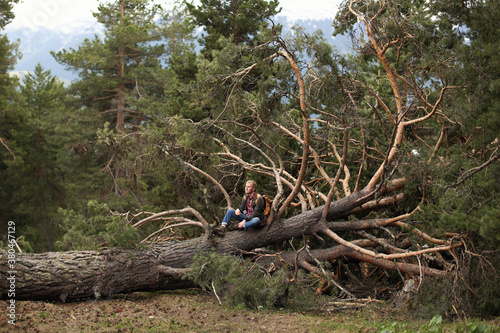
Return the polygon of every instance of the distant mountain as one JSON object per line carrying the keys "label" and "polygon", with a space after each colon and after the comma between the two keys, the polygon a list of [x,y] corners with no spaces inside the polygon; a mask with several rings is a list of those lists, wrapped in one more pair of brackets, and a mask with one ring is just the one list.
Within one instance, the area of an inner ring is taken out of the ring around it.
{"label": "distant mountain", "polygon": [[[69,81],[74,80],[77,76],[72,71],[66,70],[64,66],[56,62],[49,51],[58,51],[63,49],[76,48],[87,38],[92,39],[96,34],[102,36],[104,31],[102,25],[95,22],[76,22],[70,26],[65,26],[56,30],[45,28],[40,28],[36,31],[29,28],[9,29],[7,25],[5,32],[11,41],[20,40],[19,50],[23,56],[18,61],[12,74],[16,74],[21,75],[26,72],[32,71],[39,62],[45,70],[49,70],[64,81]],[[334,45],[342,52],[347,52],[347,48],[348,40],[342,37],[332,38],[332,21],[328,19],[316,20],[301,20],[293,22],[284,17],[276,17],[275,23],[281,23],[283,26],[283,33],[286,34],[291,31],[292,26],[296,24],[304,27],[307,33],[311,33],[317,30],[322,30],[324,36],[330,44]]]}
{"label": "distant mountain", "polygon": [[295,24],[302,27],[305,29],[306,33],[310,34],[316,31],[321,30],[327,42],[334,46],[338,51],[342,53],[346,53],[350,52],[350,41],[347,37],[343,36],[339,36],[333,37],[333,29],[332,25],[333,21],[330,19],[310,20],[312,19],[302,20],[290,21],[285,17],[279,17],[275,23],[279,23],[283,25],[283,33],[285,34],[290,31]]}
{"label": "distant mountain", "polygon": [[41,28],[34,30],[29,28],[9,29],[7,28],[5,32],[11,41],[20,40],[19,50],[22,55],[15,66],[14,72],[21,72],[32,71],[39,62],[45,70],[49,69],[55,75],[65,80],[72,80],[77,76],[70,71],[65,70],[64,66],[57,63],[50,53],[50,51],[58,51],[64,49],[75,48],[87,38],[93,38],[95,34],[102,35],[104,30],[99,24],[92,22],[78,22],[71,26],[66,26],[56,30],[45,28]]}

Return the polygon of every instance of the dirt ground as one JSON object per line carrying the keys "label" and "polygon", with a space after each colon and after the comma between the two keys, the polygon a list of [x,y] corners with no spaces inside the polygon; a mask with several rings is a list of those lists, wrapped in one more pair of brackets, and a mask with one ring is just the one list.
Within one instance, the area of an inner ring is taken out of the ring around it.
{"label": "dirt ground", "polygon": [[[108,300],[92,300],[68,303],[60,303],[17,301],[15,312],[16,317],[15,326],[8,323],[6,314],[0,318],[0,332],[49,332],[53,333],[66,332],[274,332],[380,332],[381,328],[397,321],[410,320],[411,316],[376,308],[366,308],[362,310],[350,310],[328,314],[320,313],[300,313],[277,309],[275,311],[261,310],[236,309],[220,305],[215,297],[195,292],[188,293],[184,292],[161,293],[135,293]],[[0,307],[4,310],[9,304],[5,301],[0,301]],[[426,322],[414,322],[415,327],[419,327]]]}

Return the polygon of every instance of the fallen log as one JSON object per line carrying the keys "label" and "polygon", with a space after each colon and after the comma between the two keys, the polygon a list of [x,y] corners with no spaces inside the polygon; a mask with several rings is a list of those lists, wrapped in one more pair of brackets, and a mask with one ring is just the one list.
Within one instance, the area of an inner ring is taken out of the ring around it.
{"label": "fallen log", "polygon": [[[195,255],[200,252],[214,251],[221,254],[238,254],[306,235],[312,235],[323,232],[327,226],[321,220],[323,206],[280,221],[275,221],[268,229],[228,232],[224,238],[215,237],[208,233],[201,237],[183,241],[173,241],[152,244],[149,249],[124,249],[116,248],[99,251],[81,251],[53,252],[36,254],[26,253],[16,253],[14,266],[9,262],[7,252],[0,250],[0,284],[2,300],[7,298],[10,287],[15,285],[15,299],[72,301],[77,299],[109,297],[115,294],[142,291],[164,290],[191,287],[193,283],[182,278],[192,262]],[[412,274],[416,272],[416,266],[369,256],[351,249],[339,247],[336,251],[341,255],[351,256],[359,260],[366,261],[389,270],[408,270]],[[332,203],[329,208],[329,218],[334,219],[359,205],[356,199],[367,195],[360,192]],[[331,260],[332,250],[317,250],[314,255],[323,260]],[[440,275],[438,270],[423,269],[424,274]],[[377,223],[369,223],[365,228],[377,228]]]}

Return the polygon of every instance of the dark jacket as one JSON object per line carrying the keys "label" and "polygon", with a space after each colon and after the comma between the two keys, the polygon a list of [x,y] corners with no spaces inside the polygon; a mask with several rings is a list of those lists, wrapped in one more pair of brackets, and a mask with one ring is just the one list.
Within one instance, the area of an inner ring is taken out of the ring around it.
{"label": "dark jacket", "polygon": [[[253,213],[249,216],[247,216],[247,221],[251,220],[252,218],[257,217],[261,220],[261,222],[265,220],[267,218],[264,214],[264,212],[266,205],[265,199],[260,195],[256,193],[255,197],[252,200],[251,204],[253,209]],[[242,202],[240,207],[240,211],[245,213],[246,215],[247,211],[247,195],[243,195]]]}

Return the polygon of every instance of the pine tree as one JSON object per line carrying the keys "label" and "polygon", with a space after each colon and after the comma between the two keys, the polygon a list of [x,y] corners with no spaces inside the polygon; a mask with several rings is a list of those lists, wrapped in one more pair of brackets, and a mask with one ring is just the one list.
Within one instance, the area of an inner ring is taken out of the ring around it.
{"label": "pine tree", "polygon": [[8,71],[12,69],[16,59],[15,54],[17,47],[16,43],[11,43],[6,35],[0,35],[0,111],[0,119],[3,119],[0,123],[0,152],[4,153],[5,152],[11,155],[10,158],[13,157],[8,144],[9,136],[6,125],[11,117],[11,104],[17,83],[15,78],[10,77]]}
{"label": "pine tree", "polygon": [[[200,42],[203,47],[202,52],[207,59],[212,59],[212,50],[221,50],[224,46],[225,40],[228,40],[237,45],[243,44],[252,45],[255,41],[260,31],[269,24],[266,20],[280,12],[278,0],[267,1],[261,0],[256,1],[240,0],[201,0],[201,6],[196,6],[191,3],[187,3],[187,9],[194,18],[196,25],[204,27],[206,34],[204,34]],[[225,39],[220,40],[221,36]]]}
{"label": "pine tree", "polygon": [[148,1],[140,0],[122,0],[107,4],[101,4],[94,15],[99,23],[103,24],[106,36],[102,39],[96,35],[93,40],[85,40],[77,49],[63,50],[53,54],[59,62],[78,72],[80,79],[73,86],[80,94],[84,103],[95,108],[103,113],[104,119],[112,124],[117,131],[134,131],[141,126],[143,114],[137,107],[138,102],[153,82],[150,77],[161,68],[162,58],[166,52],[165,46],[157,42],[162,41],[164,30],[155,22],[160,18],[161,8],[157,5],[148,5]]}
{"label": "pine tree", "polygon": [[14,17],[14,15],[12,11],[13,7],[13,3],[14,4],[19,2],[19,0],[0,0],[0,29],[3,30],[3,29]]}
{"label": "pine tree", "polygon": [[[16,59],[17,43],[11,43],[6,35],[0,35],[0,111],[3,118],[7,117],[6,113],[8,112],[8,102],[12,97],[16,83],[15,79],[10,77],[8,73],[9,70],[13,69]],[[0,30],[3,30],[4,28],[14,17],[12,10],[14,3],[18,3],[18,0],[0,0]],[[8,146],[5,130],[0,123],[0,149],[10,150]]]}
{"label": "pine tree", "polygon": [[[458,302],[461,306],[491,314],[499,312],[498,302],[493,301],[492,296],[498,292],[498,274],[492,271],[476,269],[485,265],[498,266],[498,256],[487,254],[497,252],[500,245],[499,192],[498,182],[499,174],[498,107],[499,101],[498,20],[499,4],[494,1],[434,1],[409,0],[405,1],[354,2],[351,6],[345,5],[338,15],[337,33],[349,32],[359,43],[358,53],[349,68],[354,78],[366,84],[357,87],[355,96],[362,116],[372,116],[376,126],[366,126],[366,141],[371,146],[382,147],[383,129],[389,125],[420,114],[424,117],[430,113],[429,106],[436,105],[437,117],[406,127],[405,143],[399,149],[405,152],[398,159],[399,163],[411,165],[404,173],[411,183],[407,188],[407,207],[420,206],[421,211],[413,217],[428,229],[441,233],[454,232],[467,234],[471,246],[485,256],[470,256],[461,252],[459,262],[463,269],[461,281],[453,283],[455,289],[474,290],[474,295],[456,291],[458,297],[446,303]],[[353,14],[352,9],[361,12],[372,28],[364,31],[356,30],[359,17]],[[380,69],[384,69],[380,53],[389,61],[392,77],[379,77]],[[400,94],[394,98],[390,79],[397,80]],[[391,113],[397,106],[404,111],[402,119]],[[365,40],[373,38],[379,42],[379,50]],[[391,137],[391,132],[383,134]]]}
{"label": "pine tree", "polygon": [[15,159],[7,159],[3,161],[4,170],[1,177],[4,185],[2,199],[2,211],[6,212],[10,219],[17,220],[20,231],[28,240],[32,241],[35,248],[53,250],[53,244],[57,235],[55,223],[57,208],[65,203],[66,195],[64,179],[63,161],[71,150],[69,145],[76,124],[72,120],[71,108],[67,106],[67,92],[62,83],[48,71],[43,70],[42,66],[38,64],[33,73],[24,77],[13,111],[16,121],[8,124],[10,144]]}
{"label": "pine tree", "polygon": [[[11,147],[13,138],[11,130],[12,126],[19,126],[20,120],[13,111],[13,104],[15,99],[17,83],[17,78],[10,77],[8,72],[13,69],[16,59],[16,55],[17,45],[9,40],[6,35],[1,34],[0,37],[0,198],[3,205],[6,201],[9,193],[14,190],[7,185],[6,169],[9,167],[5,164],[17,159]],[[14,16],[12,12],[12,4],[19,1],[12,1],[0,0],[0,29],[2,30],[10,21]],[[0,220],[2,223],[10,218],[8,209],[4,209],[0,209]],[[5,208],[9,206],[5,204]]]}
{"label": "pine tree", "polygon": [[168,63],[170,54],[182,54],[184,48],[189,39],[184,37],[190,32],[189,28],[177,23],[175,17],[168,17],[159,6],[144,0],[120,0],[107,4],[101,4],[94,15],[105,28],[105,38],[96,36],[91,40],[86,40],[76,49],[64,50],[53,54],[59,62],[78,72],[79,80],[72,84],[72,88],[89,110],[96,110],[102,114],[103,121],[98,130],[96,127],[97,143],[96,150],[107,158],[104,169],[113,176],[112,185],[116,196],[132,195],[131,202],[141,203],[141,191],[142,163],[144,126],[154,124],[161,108],[160,101],[164,100],[164,90],[168,84],[168,73],[164,68]]}

